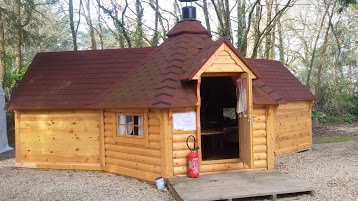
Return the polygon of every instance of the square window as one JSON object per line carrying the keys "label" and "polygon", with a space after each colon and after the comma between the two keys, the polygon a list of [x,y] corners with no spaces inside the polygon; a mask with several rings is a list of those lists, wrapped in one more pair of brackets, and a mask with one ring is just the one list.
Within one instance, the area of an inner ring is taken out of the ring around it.
{"label": "square window", "polygon": [[118,123],[118,128],[117,132],[118,136],[134,138],[132,137],[142,137],[143,135],[143,115],[141,114],[125,114],[121,113],[117,115]]}

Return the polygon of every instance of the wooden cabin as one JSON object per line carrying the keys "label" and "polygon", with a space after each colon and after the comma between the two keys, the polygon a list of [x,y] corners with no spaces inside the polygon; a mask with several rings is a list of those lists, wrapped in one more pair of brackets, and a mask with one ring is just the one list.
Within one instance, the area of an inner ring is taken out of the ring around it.
{"label": "wooden cabin", "polygon": [[[6,107],[15,111],[16,149],[16,161],[18,167],[61,169],[103,170],[151,181],[160,176],[168,178],[187,174],[187,156],[189,152],[186,142],[187,136],[194,135],[199,148],[200,164],[200,172],[203,173],[274,168],[274,155],[294,152],[310,149],[312,145],[311,109],[315,96],[278,61],[245,58],[225,39],[213,41],[209,32],[197,20],[185,20],[180,22],[167,34],[168,38],[158,47],[42,53],[37,54]],[[193,140],[188,144],[193,147]]]}

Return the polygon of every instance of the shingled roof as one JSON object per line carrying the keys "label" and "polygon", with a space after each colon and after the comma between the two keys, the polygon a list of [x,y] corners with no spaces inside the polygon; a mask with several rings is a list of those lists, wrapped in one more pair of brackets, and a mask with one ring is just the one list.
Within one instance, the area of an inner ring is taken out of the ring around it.
{"label": "shingled roof", "polygon": [[213,42],[208,31],[197,21],[182,21],[175,26],[168,34],[168,38],[162,43],[154,54],[130,76],[99,103],[97,107],[114,108],[159,108],[195,106],[197,102],[196,93],[196,83],[194,86],[189,83],[181,82],[180,77],[201,49]]}
{"label": "shingled roof", "polygon": [[248,62],[251,63],[260,74],[259,80],[260,80],[272,89],[287,102],[291,101],[308,100],[316,100],[316,96],[314,95],[284,66],[281,62],[272,60],[262,59],[247,59]]}
{"label": "shingled roof", "polygon": [[55,109],[78,108],[87,108],[92,106],[111,89],[118,84],[136,69],[146,57],[157,48],[153,47],[151,48],[119,49],[105,50],[78,51],[43,53],[38,53],[33,60],[26,73],[13,94],[10,101],[7,105],[7,109]]}
{"label": "shingled roof", "polygon": [[34,59],[7,106],[8,109],[58,109],[81,108],[163,108],[196,106],[197,102],[196,91],[196,81],[191,81],[190,77],[214,52],[217,47],[226,42],[234,52],[254,73],[259,78],[253,81],[253,100],[255,104],[278,104],[286,101],[303,100],[312,100],[316,97],[308,91],[280,62],[267,60],[246,59],[226,40],[213,41],[209,32],[203,27],[199,21],[181,21],[168,33],[168,37],[159,47],[68,52],[48,53],[39,53]]}

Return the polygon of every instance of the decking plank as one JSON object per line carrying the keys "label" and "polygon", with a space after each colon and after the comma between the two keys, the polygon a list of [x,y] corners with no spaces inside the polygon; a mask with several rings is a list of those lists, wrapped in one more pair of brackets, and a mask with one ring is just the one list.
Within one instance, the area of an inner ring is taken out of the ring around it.
{"label": "decking plank", "polygon": [[284,194],[306,192],[313,192],[314,190],[313,186],[293,177],[275,170],[262,170],[258,171],[249,171],[231,172],[212,174],[201,175],[199,178],[193,179],[186,177],[178,177],[169,179],[168,182],[169,189],[173,194],[177,194],[176,199],[179,200],[190,201],[213,200],[254,197],[263,196],[274,196]]}

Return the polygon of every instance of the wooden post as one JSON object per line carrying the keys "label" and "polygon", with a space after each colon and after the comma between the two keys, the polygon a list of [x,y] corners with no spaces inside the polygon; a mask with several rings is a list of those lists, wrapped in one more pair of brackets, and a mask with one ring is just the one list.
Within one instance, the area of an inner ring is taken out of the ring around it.
{"label": "wooden post", "polygon": [[20,110],[16,110],[14,111],[15,117],[15,149],[16,159],[16,163],[21,163],[21,143],[20,126],[20,118],[21,114]]}
{"label": "wooden post", "polygon": [[160,133],[160,138],[161,158],[161,173],[162,177],[167,178],[165,179],[173,177],[173,147],[172,132],[172,128],[170,124],[169,123],[169,113],[168,109],[162,109],[161,112]]}
{"label": "wooden post", "polygon": [[104,132],[104,114],[103,110],[101,110],[99,111],[100,119],[100,138],[99,143],[100,150],[99,154],[100,152],[100,163],[102,169],[105,165],[105,149]]}
{"label": "wooden post", "polygon": [[199,170],[201,165],[202,159],[202,152],[201,135],[201,118],[200,114],[201,110],[201,98],[200,91],[201,81],[201,77],[199,77],[197,81],[197,98],[198,102],[197,103],[196,111],[197,133],[197,142],[199,147],[198,151],[199,159]]}
{"label": "wooden post", "polygon": [[309,145],[311,149],[312,147],[312,143],[313,145],[312,139],[313,141],[312,136],[312,111],[313,101],[310,101],[309,104],[309,112],[308,116],[310,124],[309,122],[309,139],[310,137],[309,141]]}
{"label": "wooden post", "polygon": [[266,114],[267,134],[267,169],[274,169],[274,151],[275,147],[274,130],[274,110],[273,105],[269,105],[267,106],[266,107]]}

